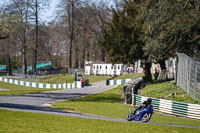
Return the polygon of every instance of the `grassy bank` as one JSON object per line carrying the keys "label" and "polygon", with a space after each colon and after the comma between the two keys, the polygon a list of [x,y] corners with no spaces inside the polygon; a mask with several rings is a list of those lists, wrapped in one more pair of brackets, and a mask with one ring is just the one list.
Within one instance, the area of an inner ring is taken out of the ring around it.
{"label": "grassy bank", "polygon": [[147,85],[143,88],[139,90],[139,95],[143,96],[147,96],[150,97],[166,99],[176,101],[190,103],[198,103],[198,101],[193,100],[184,90],[179,87],[175,85],[175,81],[168,81],[162,82],[154,81],[156,82],[145,84]]}
{"label": "grassy bank", "polygon": [[0,95],[11,95],[18,94],[33,93],[37,93],[41,92],[50,91],[59,90],[57,89],[45,89],[30,87],[21,86],[13,84],[6,83],[2,82],[0,82],[0,88],[5,89],[7,89],[7,91],[0,91]]}
{"label": "grassy bank", "polygon": [[133,123],[112,122],[99,120],[92,120],[80,118],[76,118],[70,117],[60,116],[44,114],[31,113],[19,112],[12,111],[0,110],[0,115],[1,119],[0,126],[0,132],[3,133],[57,133],[109,133],[126,133],[135,132],[142,133],[146,132],[153,133],[168,132],[187,133],[189,132],[198,133],[200,130],[196,129],[182,128],[172,127],[153,125]]}
{"label": "grassy bank", "polygon": [[[122,104],[122,87],[120,86],[116,88],[108,91],[93,95],[81,98],[76,100],[70,101],[58,102],[53,104],[54,107],[72,111],[77,111],[81,113],[98,115],[100,116],[104,116],[114,118],[119,118],[126,119],[126,115],[128,114],[128,109],[131,106]],[[166,115],[157,113],[154,113],[150,122],[163,123],[175,124],[184,125],[198,126],[200,125],[200,121],[182,118],[171,116]]]}

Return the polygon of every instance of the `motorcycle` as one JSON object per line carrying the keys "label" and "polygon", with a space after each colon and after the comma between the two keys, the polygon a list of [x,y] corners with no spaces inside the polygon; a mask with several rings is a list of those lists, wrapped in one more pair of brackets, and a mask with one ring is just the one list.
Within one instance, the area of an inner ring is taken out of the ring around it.
{"label": "motorcycle", "polygon": [[146,108],[138,108],[135,114],[133,112],[130,108],[129,110],[129,114],[127,116],[127,120],[130,121],[134,120],[138,121],[147,122],[150,120],[153,113],[153,106],[152,105],[148,105],[148,107]]}

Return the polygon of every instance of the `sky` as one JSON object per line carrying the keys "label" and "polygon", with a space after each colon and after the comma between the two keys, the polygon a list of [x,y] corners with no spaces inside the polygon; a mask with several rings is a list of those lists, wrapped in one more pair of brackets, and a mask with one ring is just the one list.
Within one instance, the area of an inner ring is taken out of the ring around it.
{"label": "sky", "polygon": [[[40,16],[43,22],[46,21],[50,21],[54,19],[56,14],[56,8],[58,4],[61,0],[49,0],[50,2],[50,3],[49,7],[42,12]],[[11,1],[9,0],[0,0],[0,7],[2,4],[6,4],[4,3]],[[110,2],[110,4],[114,3],[114,1],[117,2],[115,1],[120,1],[118,0],[106,0]],[[98,0],[91,0],[94,1],[100,1]]]}
{"label": "sky", "polygon": [[[50,0],[50,7],[45,11],[44,12],[42,15],[42,19],[45,21],[49,21],[53,19],[55,17],[56,7],[61,0]],[[110,4],[114,4],[112,3],[117,2],[120,0],[106,0],[110,2]],[[94,1],[100,1],[98,0],[91,0]]]}
{"label": "sky", "polygon": [[49,21],[53,19],[55,17],[56,7],[58,4],[60,0],[50,0],[50,3],[49,7],[45,10],[44,11],[41,16],[41,17],[43,20],[44,21]]}

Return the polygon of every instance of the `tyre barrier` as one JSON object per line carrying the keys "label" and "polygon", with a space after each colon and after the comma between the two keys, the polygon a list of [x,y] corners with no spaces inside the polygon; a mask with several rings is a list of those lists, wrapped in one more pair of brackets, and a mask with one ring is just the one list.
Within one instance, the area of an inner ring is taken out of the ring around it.
{"label": "tyre barrier", "polygon": [[[196,119],[200,120],[200,105],[198,104],[191,104],[179,102],[173,101],[162,99],[152,98],[152,104],[155,110],[165,113],[173,115],[180,116],[188,118]],[[143,101],[147,100],[148,97],[141,96],[134,94],[132,96],[132,104],[137,105],[141,104]]]}
{"label": "tyre barrier", "polygon": [[29,87],[41,88],[48,89],[63,89],[61,88],[66,89],[81,88],[81,81],[77,81],[73,83],[69,83],[57,84],[49,84],[41,83],[29,82],[17,80],[6,78],[0,77],[0,82],[3,82],[12,84],[24,86]]}

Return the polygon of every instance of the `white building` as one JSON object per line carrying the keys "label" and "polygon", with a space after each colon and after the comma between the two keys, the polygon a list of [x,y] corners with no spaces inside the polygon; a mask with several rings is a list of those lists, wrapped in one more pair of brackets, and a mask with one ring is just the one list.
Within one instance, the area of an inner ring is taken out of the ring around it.
{"label": "white building", "polygon": [[90,64],[86,64],[85,67],[85,75],[122,75],[123,71],[123,69],[122,64],[118,64],[106,63],[94,63]]}

